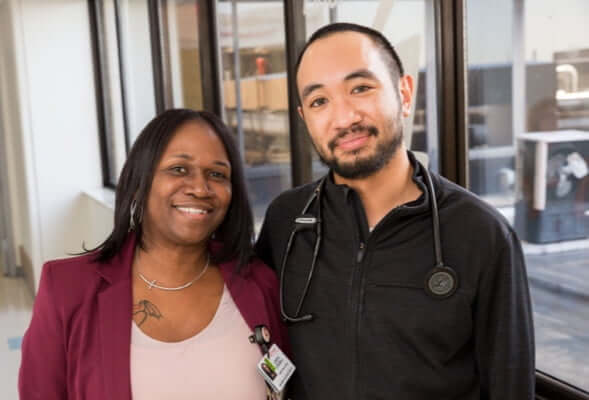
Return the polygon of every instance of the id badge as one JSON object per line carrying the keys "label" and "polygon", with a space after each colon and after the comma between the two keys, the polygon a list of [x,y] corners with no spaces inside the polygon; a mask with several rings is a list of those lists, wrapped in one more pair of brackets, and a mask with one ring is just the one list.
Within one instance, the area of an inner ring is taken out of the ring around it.
{"label": "id badge", "polygon": [[295,370],[295,366],[276,344],[273,344],[270,348],[267,354],[264,355],[257,365],[258,370],[272,390],[277,394],[281,393]]}

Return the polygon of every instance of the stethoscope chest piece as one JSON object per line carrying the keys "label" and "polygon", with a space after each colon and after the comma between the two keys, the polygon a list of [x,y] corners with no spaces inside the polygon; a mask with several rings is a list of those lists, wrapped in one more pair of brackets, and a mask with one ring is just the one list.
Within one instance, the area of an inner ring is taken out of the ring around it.
{"label": "stethoscope chest piece", "polygon": [[455,271],[451,268],[444,266],[435,266],[427,275],[425,281],[425,290],[427,294],[434,298],[441,299],[448,298],[454,294],[458,287],[458,279]]}

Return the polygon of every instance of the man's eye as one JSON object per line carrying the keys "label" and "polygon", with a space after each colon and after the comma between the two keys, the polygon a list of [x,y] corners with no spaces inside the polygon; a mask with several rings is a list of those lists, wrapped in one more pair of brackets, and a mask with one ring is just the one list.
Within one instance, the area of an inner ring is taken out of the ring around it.
{"label": "man's eye", "polygon": [[353,94],[357,93],[361,93],[366,91],[372,88],[369,86],[364,85],[360,85],[353,88],[352,91]]}
{"label": "man's eye", "polygon": [[321,97],[314,100],[310,103],[309,107],[313,108],[314,107],[318,107],[326,103],[327,102],[326,98]]}

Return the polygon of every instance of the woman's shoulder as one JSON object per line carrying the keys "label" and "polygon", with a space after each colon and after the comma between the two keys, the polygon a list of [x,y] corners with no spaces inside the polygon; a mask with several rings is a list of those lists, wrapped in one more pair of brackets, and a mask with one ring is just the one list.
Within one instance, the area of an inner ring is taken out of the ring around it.
{"label": "woman's shoulder", "polygon": [[98,264],[95,260],[96,254],[93,252],[83,254],[71,257],[51,260],[46,262],[43,266],[43,273],[47,274],[47,273],[51,274],[54,279],[59,278],[67,279],[76,278],[80,278],[86,276],[90,277],[95,275]]}
{"label": "woman's shoulder", "polygon": [[278,289],[278,280],[275,271],[266,265],[262,260],[255,256],[252,256],[247,264],[236,271],[237,260],[234,260],[220,265],[225,282],[230,288],[234,290],[244,286],[241,284],[251,285],[255,285],[267,294],[276,292]]}
{"label": "woman's shoulder", "polygon": [[75,304],[82,302],[98,288],[101,277],[98,272],[99,264],[94,261],[95,256],[94,252],[67,258],[50,260],[45,263],[42,270],[39,285],[39,292],[47,294],[63,305],[70,304]]}
{"label": "woman's shoulder", "polygon": [[260,285],[265,287],[272,288],[278,288],[278,281],[277,277],[276,272],[267,265],[258,257],[254,256],[250,261],[247,267],[249,273],[245,276],[250,275],[253,280]]}

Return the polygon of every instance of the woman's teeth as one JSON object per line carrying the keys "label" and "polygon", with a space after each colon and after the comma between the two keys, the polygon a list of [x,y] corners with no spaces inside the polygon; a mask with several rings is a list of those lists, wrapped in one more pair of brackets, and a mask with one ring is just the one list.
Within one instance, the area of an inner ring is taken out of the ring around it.
{"label": "woman's teeth", "polygon": [[180,211],[192,214],[206,214],[210,211],[204,209],[187,207],[175,207]]}

